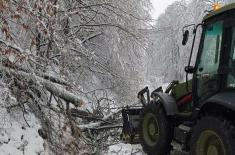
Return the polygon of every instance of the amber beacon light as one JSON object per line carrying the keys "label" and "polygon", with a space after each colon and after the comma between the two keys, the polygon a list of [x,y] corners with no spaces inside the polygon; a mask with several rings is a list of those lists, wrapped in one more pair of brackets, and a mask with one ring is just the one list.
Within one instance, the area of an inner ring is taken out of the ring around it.
{"label": "amber beacon light", "polygon": [[216,3],[214,4],[213,4],[212,8],[213,6],[213,11],[219,10],[222,6],[220,5],[222,4]]}

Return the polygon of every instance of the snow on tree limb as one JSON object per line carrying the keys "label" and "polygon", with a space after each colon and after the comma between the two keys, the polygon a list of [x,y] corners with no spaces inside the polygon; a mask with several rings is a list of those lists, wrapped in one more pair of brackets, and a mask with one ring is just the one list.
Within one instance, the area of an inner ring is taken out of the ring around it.
{"label": "snow on tree limb", "polygon": [[12,43],[5,41],[1,39],[0,38],[0,43],[1,43],[7,46],[8,47],[9,47],[19,52],[20,52],[23,50],[17,46],[12,44]]}
{"label": "snow on tree limb", "polygon": [[[102,150],[103,144],[111,131],[109,129],[120,128],[119,112],[112,109],[116,104],[120,106],[132,99],[133,90],[137,88],[145,74],[143,70],[145,54],[145,49],[140,43],[145,44],[146,40],[142,29],[146,27],[145,19],[151,16],[146,8],[150,8],[146,0],[133,1],[117,1],[111,0],[100,2],[93,0],[70,1],[66,0],[34,0],[30,1],[24,0],[1,0],[5,3],[0,5],[1,17],[2,23],[0,26],[2,33],[0,44],[2,51],[2,65],[0,65],[0,72],[6,72],[7,76],[2,77],[10,81],[9,88],[12,92],[20,106],[26,106],[27,110],[31,111],[39,117],[42,128],[48,136],[47,140],[49,147],[54,154],[71,154],[71,151],[75,151],[75,154],[79,154],[83,144],[76,145],[73,149],[69,143],[62,142],[64,139],[73,138],[78,142],[82,142],[82,138],[76,138],[75,134],[79,125],[85,133],[84,136],[88,141],[89,144],[84,144],[87,148],[88,153],[97,154],[96,150]],[[75,96],[81,92],[87,92],[82,95],[87,102],[87,111],[78,110],[75,118],[70,105],[81,106],[83,102],[79,96]],[[61,137],[61,132],[66,131],[69,135],[65,135]],[[79,87],[69,90],[71,85]],[[89,130],[96,130],[95,134],[89,132]],[[113,102],[107,99],[112,98]],[[95,144],[99,140],[99,145]],[[26,104],[22,103],[26,100]]]}
{"label": "snow on tree limb", "polygon": [[[36,75],[48,80],[50,80],[52,82],[64,85],[68,85],[67,86],[70,84],[68,82],[61,78],[57,77],[55,77],[51,75],[44,73],[42,73],[35,71]],[[0,39],[0,43],[5,45],[5,46],[14,50],[18,52],[20,53],[18,54],[21,54],[25,53],[21,48],[16,45],[14,45],[14,44],[4,40]],[[42,65],[40,64],[33,59],[31,54],[30,56],[29,54],[29,60],[40,66]],[[21,68],[21,70],[25,70],[23,69]],[[25,72],[27,72],[26,70]]]}
{"label": "snow on tree limb", "polygon": [[47,80],[41,79],[44,81],[42,81],[47,90],[59,97],[63,99],[68,102],[71,102],[74,106],[79,107],[83,105],[83,101],[74,94],[66,90],[62,87]]}
{"label": "snow on tree limb", "polygon": [[111,118],[115,115],[121,112],[123,110],[119,110],[106,116],[101,120],[103,121],[89,123],[89,124],[81,125],[78,127],[82,130],[80,131],[83,131],[87,129],[93,129],[101,126],[104,120],[105,121],[106,121]]}
{"label": "snow on tree limb", "polygon": [[35,82],[39,82],[50,92],[56,96],[57,96],[63,99],[68,102],[71,102],[74,106],[79,107],[83,105],[83,101],[74,94],[66,90],[61,86],[43,78],[35,75],[36,74],[32,74],[21,71],[19,71],[2,66],[0,66],[0,70],[12,74],[10,75],[18,76],[22,76]]}
{"label": "snow on tree limb", "polygon": [[45,79],[50,81],[54,83],[57,83],[63,85],[69,86],[70,84],[68,82],[61,78],[57,77],[55,77],[51,75],[44,73],[38,73],[37,75],[44,78]]}

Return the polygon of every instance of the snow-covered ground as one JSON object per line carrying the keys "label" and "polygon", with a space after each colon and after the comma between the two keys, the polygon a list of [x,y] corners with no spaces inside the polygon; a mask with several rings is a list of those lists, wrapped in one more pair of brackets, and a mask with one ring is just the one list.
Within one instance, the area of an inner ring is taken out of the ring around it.
{"label": "snow-covered ground", "polygon": [[[1,124],[0,133],[0,154],[3,155],[44,155],[49,154],[44,151],[44,143],[43,139],[39,136],[38,131],[40,127],[39,123],[33,115],[28,115],[27,121],[30,126],[30,127],[26,126],[25,123],[17,122],[19,121],[9,117],[9,120],[3,124]],[[0,109],[3,110],[5,109]],[[1,113],[3,112],[2,110]]]}
{"label": "snow-covered ground", "polygon": [[15,107],[10,110],[6,108],[16,104],[16,99],[10,95],[8,89],[0,87],[0,155],[45,155],[50,154],[46,151],[44,141],[39,135],[37,130],[41,128],[40,123],[35,116],[31,113],[26,113],[23,115],[22,109],[19,107]]}
{"label": "snow-covered ground", "polygon": [[[117,144],[109,147],[108,152],[106,155],[147,155],[142,151],[142,147],[139,145],[135,145],[127,144],[119,143],[121,144]],[[179,146],[174,144],[173,145],[175,150],[171,152],[171,155],[188,155],[187,153],[179,152],[178,150]],[[176,147],[178,148],[175,148]]]}
{"label": "snow-covered ground", "polygon": [[145,155],[142,150],[142,147],[139,145],[135,145],[127,144],[119,143],[121,144],[114,145],[109,147],[108,151],[106,155]]}

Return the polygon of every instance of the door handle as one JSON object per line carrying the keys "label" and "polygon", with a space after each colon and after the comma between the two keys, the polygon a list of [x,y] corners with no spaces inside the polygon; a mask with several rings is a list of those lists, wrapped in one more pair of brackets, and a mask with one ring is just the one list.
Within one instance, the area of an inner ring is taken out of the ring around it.
{"label": "door handle", "polygon": [[201,77],[204,82],[209,81],[211,76],[209,75],[211,74],[202,74],[202,76]]}
{"label": "door handle", "polygon": [[203,80],[209,80],[210,76],[210,74],[202,74],[201,77]]}

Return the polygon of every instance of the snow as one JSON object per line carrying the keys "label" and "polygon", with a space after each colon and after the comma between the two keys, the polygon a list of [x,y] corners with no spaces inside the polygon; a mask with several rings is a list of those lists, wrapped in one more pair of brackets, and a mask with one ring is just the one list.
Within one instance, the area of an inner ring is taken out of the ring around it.
{"label": "snow", "polygon": [[[35,88],[40,92],[46,92],[46,89],[56,92],[56,96],[62,98],[68,98],[76,102],[85,103],[81,108],[87,111],[104,115],[103,121],[97,122],[85,121],[77,121],[81,130],[87,128],[94,128],[101,125],[101,122],[109,121],[111,109],[135,102],[136,98],[136,91],[148,85],[151,91],[162,85],[164,90],[170,81],[174,79],[183,80],[185,73],[183,69],[188,60],[188,48],[190,44],[184,48],[181,45],[182,34],[181,30],[184,24],[198,21],[200,16],[204,15],[201,2],[195,0],[188,7],[184,0],[173,4],[164,12],[167,6],[176,0],[151,0],[155,8],[155,20],[161,13],[162,15],[153,26],[152,30],[148,31],[147,30],[149,24],[137,20],[136,17],[147,17],[146,7],[141,7],[151,1],[112,1],[111,5],[116,6],[109,10],[94,2],[96,11],[103,13],[97,18],[90,19],[94,11],[91,12],[84,8],[77,14],[76,8],[83,6],[78,0],[74,3],[60,1],[55,5],[43,1],[27,2],[27,9],[32,11],[27,13],[22,13],[23,20],[12,22],[10,16],[15,15],[11,13],[18,7],[17,4],[10,8],[11,12],[6,11],[2,15],[7,17],[5,23],[13,28],[9,32],[16,38],[13,42],[0,39],[0,43],[4,45],[4,49],[13,49],[18,52],[24,62],[18,61],[15,68],[25,70],[27,65],[29,71],[42,72],[60,79],[62,78],[74,84],[66,87],[58,84],[53,84],[43,78],[35,78],[36,74],[23,74],[31,80],[38,79],[37,85],[42,87]],[[19,105],[21,99],[28,99],[21,95],[21,91],[16,91],[15,95],[17,100],[10,95],[7,101],[5,99],[0,98],[0,155],[24,155],[44,155],[50,154],[45,148],[47,143],[38,135],[38,131],[41,127],[40,122],[33,114],[28,113],[23,117],[22,109]],[[140,145],[133,145],[120,143],[108,147],[106,155],[124,155],[135,154],[140,155],[144,154]],[[63,139],[56,138],[62,141],[62,147],[71,149],[70,145],[74,140],[71,136],[71,131],[65,130],[62,134]],[[48,122],[54,125],[52,132],[59,130],[57,122],[64,123],[62,118],[66,118],[65,111],[58,115],[58,119]],[[40,48],[36,50],[34,44],[35,34],[40,34],[39,40]],[[51,107],[64,107],[53,100],[50,106],[45,105],[49,112]],[[27,24],[32,32],[20,32],[23,24]],[[14,62],[18,57],[15,56],[8,54],[9,58],[0,59]],[[102,37],[98,37],[87,42],[87,39],[102,33]],[[14,90],[14,80],[7,88]],[[59,11],[48,9],[46,7],[60,8]],[[23,84],[28,81],[15,77]],[[15,106],[11,111],[7,111],[6,107]],[[39,99],[46,100],[45,94]],[[31,6],[35,3],[36,7],[32,10]],[[92,136],[87,136],[89,140],[93,140]],[[50,57],[45,55],[46,49]],[[0,97],[2,97],[2,91],[0,87]],[[8,37],[2,33],[2,38]],[[23,91],[32,90],[30,87]],[[121,14],[116,16],[115,11]],[[2,78],[7,81],[9,77]],[[118,8],[124,8],[123,12]],[[92,145],[86,147],[97,147]],[[72,14],[76,14],[75,16],[69,16]],[[67,35],[67,29],[67,25],[69,30]],[[6,4],[12,1],[8,0]],[[32,13],[37,16],[31,16]],[[88,5],[93,3],[87,2]],[[19,8],[23,7],[19,4]],[[134,10],[138,7],[138,11]]]}
{"label": "snow", "polygon": [[0,154],[3,155],[36,155],[41,154],[39,155],[44,155],[49,154],[44,151],[43,143],[44,145],[44,140],[39,136],[37,131],[40,127],[38,120],[32,115],[28,115],[28,122],[30,126],[31,127],[27,127],[26,128],[25,123],[21,123],[16,120],[12,118],[10,118],[11,121],[0,127]]}
{"label": "snow", "polygon": [[174,2],[175,1],[177,0],[163,0],[165,1],[159,0],[151,0],[152,3],[154,7],[154,12],[152,14],[153,18],[156,19],[158,18],[160,14],[164,13],[164,12],[167,7],[168,6]]}
{"label": "snow", "polygon": [[12,96],[10,94],[8,90],[4,88],[0,87],[0,119],[1,117],[0,124],[0,154],[3,155],[46,155],[50,154],[44,149],[44,140],[39,136],[38,131],[41,127],[41,126],[37,118],[31,113],[25,113],[23,118],[23,116],[22,109],[18,108],[12,108],[11,110],[7,110],[7,108],[5,108],[11,105],[16,104],[16,99]]}
{"label": "snow", "polygon": [[142,147],[139,145],[133,145],[129,144],[119,143],[120,144],[113,145],[108,148],[108,151],[106,155],[145,155],[142,150]]}

